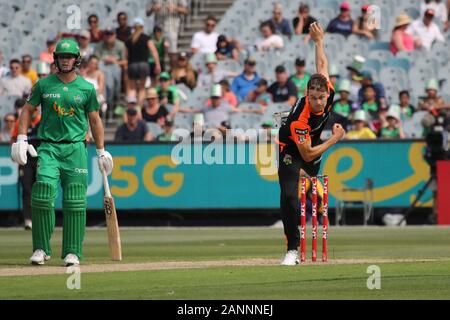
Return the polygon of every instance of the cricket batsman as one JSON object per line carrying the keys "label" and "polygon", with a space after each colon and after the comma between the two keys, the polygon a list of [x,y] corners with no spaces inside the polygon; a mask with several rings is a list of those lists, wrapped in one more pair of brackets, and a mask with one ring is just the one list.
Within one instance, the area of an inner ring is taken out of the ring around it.
{"label": "cricket batsman", "polygon": [[[99,112],[99,105],[94,87],[75,72],[75,68],[80,65],[81,59],[78,45],[74,39],[62,39],[57,44],[54,54],[54,59],[58,72],[40,80],[36,83],[19,119],[19,133],[16,143],[12,144],[11,158],[20,165],[27,164],[27,153],[33,157],[38,156],[38,166],[36,180],[32,188],[32,224],[33,254],[30,259],[32,264],[43,265],[52,255],[50,240],[55,227],[55,219],[54,204],[57,193],[57,187],[61,182],[63,193],[63,231],[62,256],[65,266],[79,265],[82,254],[82,246],[85,233],[87,200],[86,199],[88,176],[86,138],[89,122],[97,150],[99,168],[109,175],[114,167],[112,157],[104,148],[104,131]],[[38,133],[41,143],[37,152],[27,140],[27,132],[33,112],[40,104],[42,116]]]}
{"label": "cricket batsman", "polygon": [[316,176],[319,172],[322,154],[343,137],[345,132],[341,124],[334,124],[331,138],[323,143],[320,137],[321,133],[329,117],[335,92],[328,75],[328,62],[324,50],[324,32],[321,26],[316,22],[310,25],[310,35],[315,43],[315,58],[317,73],[312,75],[308,82],[306,96],[298,100],[292,108],[286,120],[282,122],[279,132],[279,166],[278,171],[281,194],[280,200],[281,206],[281,213],[287,244],[287,253],[281,263],[283,265],[295,265],[299,263],[298,250],[300,239],[300,233],[298,228],[300,207],[299,187],[300,172],[302,168],[310,176]]}

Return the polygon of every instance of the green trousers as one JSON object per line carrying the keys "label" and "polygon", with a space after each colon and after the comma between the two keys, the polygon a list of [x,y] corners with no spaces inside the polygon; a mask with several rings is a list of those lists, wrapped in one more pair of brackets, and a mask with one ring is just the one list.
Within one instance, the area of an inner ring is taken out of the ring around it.
{"label": "green trousers", "polygon": [[55,227],[55,218],[54,205],[59,184],[61,184],[63,192],[63,227],[62,258],[71,253],[76,254],[81,260],[82,256],[82,245],[85,233],[86,217],[86,198],[88,173],[87,168],[87,150],[84,142],[68,143],[59,143],[61,144],[43,142],[38,149],[38,165],[36,181],[32,189],[32,217],[33,227],[32,231],[33,245],[33,250],[42,249],[50,256],[52,255],[50,240]]}

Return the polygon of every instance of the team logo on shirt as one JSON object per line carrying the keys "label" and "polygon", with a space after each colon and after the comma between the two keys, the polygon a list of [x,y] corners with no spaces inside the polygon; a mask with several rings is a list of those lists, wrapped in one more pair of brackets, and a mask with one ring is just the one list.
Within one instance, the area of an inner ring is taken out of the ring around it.
{"label": "team logo on shirt", "polygon": [[295,132],[297,135],[299,142],[302,143],[306,141],[306,136],[309,132],[309,130],[307,129],[300,129],[296,128],[295,131]]}
{"label": "team logo on shirt", "polygon": [[46,94],[42,94],[42,98],[44,99],[51,98],[58,98],[58,99],[60,98],[60,94],[58,92],[57,94],[51,93],[44,93]]}
{"label": "team logo on shirt", "polygon": [[82,97],[80,95],[76,95],[74,98],[74,101],[77,103],[81,103],[82,101]]}
{"label": "team logo on shirt", "polygon": [[283,159],[283,163],[284,161],[285,165],[291,165],[292,163],[292,156],[288,154],[285,154],[284,158]]}
{"label": "team logo on shirt", "polygon": [[56,101],[55,101],[53,105],[53,108],[55,112],[57,112],[59,116],[74,116],[75,112],[74,108],[72,106],[69,110],[65,110],[67,109],[63,107],[58,105]]}

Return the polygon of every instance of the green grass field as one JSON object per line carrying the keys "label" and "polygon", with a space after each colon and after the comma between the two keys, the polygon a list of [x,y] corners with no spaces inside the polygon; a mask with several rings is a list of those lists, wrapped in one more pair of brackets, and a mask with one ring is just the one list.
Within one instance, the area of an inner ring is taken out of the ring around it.
{"label": "green grass field", "polygon": [[[70,290],[66,288],[67,274],[4,276],[3,272],[30,272],[44,270],[49,266],[61,273],[65,271],[60,258],[61,230],[56,231],[53,238],[53,257],[44,268],[27,265],[31,252],[31,233],[20,230],[0,229],[0,299],[450,299],[450,228],[423,227],[390,228],[374,227],[331,227],[329,234],[329,262],[289,267],[278,266],[283,255],[284,241],[281,229],[261,228],[177,228],[123,229],[122,234],[124,260],[120,263],[109,261],[106,235],[106,231],[101,229],[87,229],[83,264],[81,270],[81,290]],[[371,265],[378,265],[381,271],[381,290],[368,290],[367,285],[367,268]],[[101,272],[83,272],[83,268],[109,266],[113,265],[130,271]],[[195,268],[164,269],[165,264],[176,262],[194,262]],[[144,263],[154,263],[162,267],[151,270],[133,270],[133,266],[138,266]],[[206,267],[207,262],[222,261],[225,266]],[[246,260],[246,266],[230,266],[231,261]],[[308,231],[308,249],[310,244]]]}

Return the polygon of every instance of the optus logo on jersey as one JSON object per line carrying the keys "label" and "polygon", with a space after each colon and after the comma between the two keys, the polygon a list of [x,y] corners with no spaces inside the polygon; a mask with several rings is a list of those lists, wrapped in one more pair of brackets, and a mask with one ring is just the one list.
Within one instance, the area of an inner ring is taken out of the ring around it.
{"label": "optus logo on jersey", "polygon": [[44,93],[46,94],[42,94],[42,98],[44,99],[51,98],[60,98],[60,94],[58,93],[59,94],[49,93]]}
{"label": "optus logo on jersey", "polygon": [[70,110],[66,111],[66,108],[59,106],[56,101],[55,101],[53,105],[53,110],[57,112],[59,116],[74,116],[75,112],[74,108],[72,107],[71,106]]}

